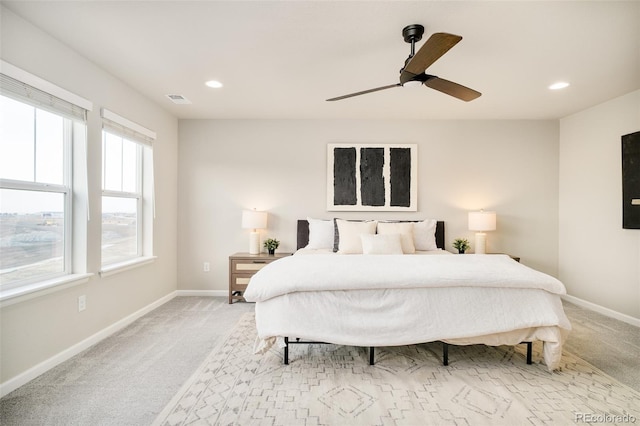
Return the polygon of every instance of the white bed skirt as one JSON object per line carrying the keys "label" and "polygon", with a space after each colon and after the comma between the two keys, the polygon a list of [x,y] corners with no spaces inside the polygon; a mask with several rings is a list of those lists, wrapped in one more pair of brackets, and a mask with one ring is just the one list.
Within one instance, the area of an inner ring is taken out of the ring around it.
{"label": "white bed skirt", "polygon": [[444,288],[387,290],[383,289],[310,292],[294,292],[256,303],[256,321],[258,336],[255,352],[263,352],[284,337],[363,347],[396,346],[438,341],[459,345],[473,344],[502,345],[514,345],[524,341],[544,341],[543,358],[550,371],[558,368],[565,338],[571,327],[562,307],[561,296],[537,289],[515,289],[454,287]]}

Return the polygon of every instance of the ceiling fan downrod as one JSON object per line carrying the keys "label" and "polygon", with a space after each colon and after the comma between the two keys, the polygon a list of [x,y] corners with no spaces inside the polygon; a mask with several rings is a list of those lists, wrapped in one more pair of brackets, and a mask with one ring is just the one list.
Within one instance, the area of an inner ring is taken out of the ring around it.
{"label": "ceiling fan downrod", "polygon": [[403,36],[405,42],[410,43],[411,47],[411,53],[409,58],[413,57],[415,53],[415,43],[421,40],[424,33],[424,26],[418,24],[414,24],[405,27],[402,32]]}

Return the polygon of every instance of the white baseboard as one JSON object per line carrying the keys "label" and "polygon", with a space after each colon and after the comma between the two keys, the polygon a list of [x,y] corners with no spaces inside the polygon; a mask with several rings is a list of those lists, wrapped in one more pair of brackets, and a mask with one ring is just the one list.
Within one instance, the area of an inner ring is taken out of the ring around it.
{"label": "white baseboard", "polygon": [[5,382],[0,384],[0,398],[32,380],[63,362],[69,359],[99,342],[127,326],[139,318],[167,302],[177,296],[177,292],[174,291],[113,324],[42,362],[15,377],[10,379]]}
{"label": "white baseboard", "polygon": [[637,327],[640,327],[640,319],[621,313],[599,305],[581,299],[573,296],[567,295],[563,295],[562,299],[574,304],[593,311],[601,314],[624,322]]}
{"label": "white baseboard", "polygon": [[217,297],[228,297],[228,290],[176,290],[177,296],[196,296]]}

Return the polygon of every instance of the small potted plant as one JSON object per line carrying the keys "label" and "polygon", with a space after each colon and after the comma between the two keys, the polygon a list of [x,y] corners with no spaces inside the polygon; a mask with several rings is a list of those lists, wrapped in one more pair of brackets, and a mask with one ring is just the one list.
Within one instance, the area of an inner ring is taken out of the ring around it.
{"label": "small potted plant", "polygon": [[269,238],[264,241],[264,246],[267,250],[269,255],[273,255],[275,254],[275,250],[279,247],[280,242],[277,239]]}
{"label": "small potted plant", "polygon": [[469,242],[467,239],[457,238],[459,239],[455,239],[453,243],[453,247],[457,249],[459,254],[464,254],[466,250],[470,248]]}

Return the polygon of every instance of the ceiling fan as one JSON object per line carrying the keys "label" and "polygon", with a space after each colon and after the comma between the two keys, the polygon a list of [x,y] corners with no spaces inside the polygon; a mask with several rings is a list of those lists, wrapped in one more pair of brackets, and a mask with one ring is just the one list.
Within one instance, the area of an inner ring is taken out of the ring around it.
{"label": "ceiling fan", "polygon": [[415,43],[421,40],[424,33],[424,26],[415,23],[404,28],[402,32],[404,41],[411,44],[411,53],[405,62],[404,66],[400,71],[399,83],[375,88],[328,99],[326,101],[335,101],[383,90],[406,85],[423,85],[467,102],[480,97],[481,93],[457,83],[431,75],[425,73],[425,70],[454,46],[461,40],[461,36],[445,33],[434,33],[423,45],[417,53],[415,53]]}

